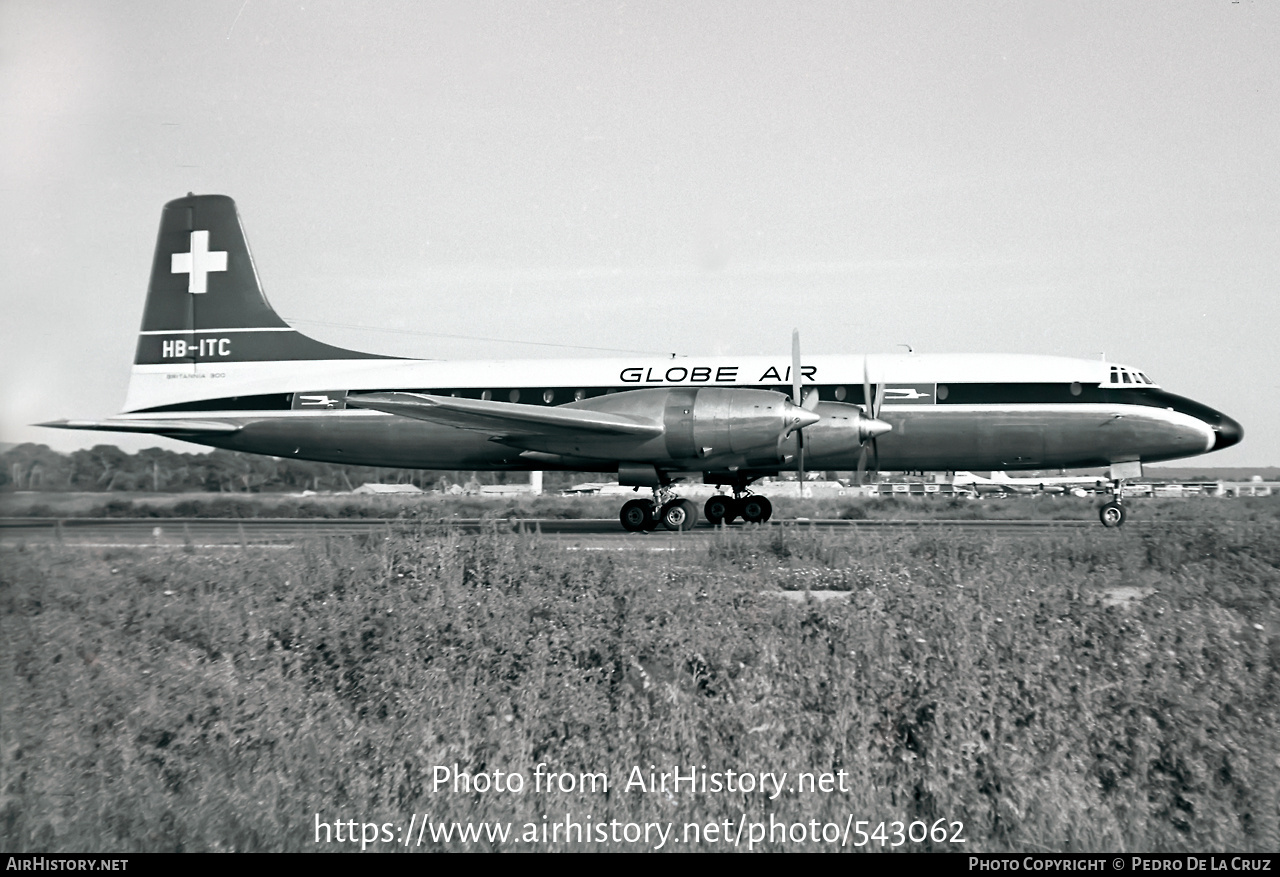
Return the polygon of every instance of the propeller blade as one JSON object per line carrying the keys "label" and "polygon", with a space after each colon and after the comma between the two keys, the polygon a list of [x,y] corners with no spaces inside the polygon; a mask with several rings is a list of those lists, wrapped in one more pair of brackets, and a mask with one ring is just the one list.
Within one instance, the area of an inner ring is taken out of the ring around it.
{"label": "propeller blade", "polygon": [[871,418],[875,416],[872,411],[872,400],[869,376],[868,357],[864,354],[864,374],[863,378],[864,402],[863,406],[865,415]]}
{"label": "propeller blade", "polygon": [[791,370],[792,384],[792,402],[797,405],[802,404],[801,389],[802,378],[801,369],[800,342],[798,329],[793,329],[792,350],[792,366]]}
{"label": "propeller blade", "polygon": [[[873,409],[873,420],[885,427],[891,429],[889,425],[879,421],[879,417],[886,393],[886,384],[883,379],[877,387],[876,397]],[[879,479],[880,467],[878,448],[878,433],[871,438],[871,447],[873,462],[873,478],[877,483]]]}
{"label": "propeller blade", "polygon": [[[813,412],[817,405],[818,395],[816,389],[810,394],[810,398],[802,400],[801,394],[803,377],[801,359],[799,332],[798,328],[793,329],[791,374],[792,380],[792,402],[809,412]],[[805,445],[803,429],[799,427],[796,431],[797,441],[797,468],[800,498],[805,496],[805,472],[804,467]]]}
{"label": "propeller blade", "polygon": [[878,482],[879,470],[878,436],[891,431],[892,425],[878,419],[886,394],[886,386],[883,381],[877,386],[874,398],[872,396],[869,372],[869,357],[864,354],[864,372],[863,379],[864,403],[863,407],[865,419],[862,425],[863,440],[857,466],[857,479],[859,486],[865,485],[867,458],[871,455],[873,479]]}

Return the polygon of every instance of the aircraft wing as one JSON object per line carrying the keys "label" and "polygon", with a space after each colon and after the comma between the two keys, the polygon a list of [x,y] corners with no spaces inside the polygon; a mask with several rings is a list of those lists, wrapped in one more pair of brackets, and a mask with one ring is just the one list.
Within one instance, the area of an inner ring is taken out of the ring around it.
{"label": "aircraft wing", "polygon": [[221,422],[178,419],[167,420],[155,419],[109,419],[104,421],[72,420],[64,420],[38,424],[38,426],[68,429],[144,433],[164,435],[173,434],[223,434],[236,432],[242,429],[240,425]]}
{"label": "aircraft wing", "polygon": [[663,426],[647,419],[578,408],[551,407],[415,393],[388,392],[346,396],[346,405],[497,435],[587,435],[648,438],[663,434]]}

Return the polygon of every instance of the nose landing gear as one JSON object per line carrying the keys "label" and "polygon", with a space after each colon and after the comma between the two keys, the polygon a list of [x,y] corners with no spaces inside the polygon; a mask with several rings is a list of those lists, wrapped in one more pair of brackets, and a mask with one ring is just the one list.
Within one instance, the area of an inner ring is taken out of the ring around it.
{"label": "nose landing gear", "polygon": [[1123,479],[1112,479],[1108,491],[1114,498],[1100,507],[1099,512],[1099,518],[1104,527],[1113,528],[1121,526],[1126,518],[1126,513],[1122,504],[1123,498]]}
{"label": "nose landing gear", "polygon": [[1125,510],[1119,501],[1113,501],[1107,503],[1100,507],[1099,512],[1100,520],[1104,527],[1112,528],[1121,526],[1126,518]]}

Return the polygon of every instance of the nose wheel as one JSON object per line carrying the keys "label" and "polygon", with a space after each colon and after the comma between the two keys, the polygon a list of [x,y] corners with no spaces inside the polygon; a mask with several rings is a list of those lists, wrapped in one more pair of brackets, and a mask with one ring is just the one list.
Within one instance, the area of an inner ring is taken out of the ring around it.
{"label": "nose wheel", "polygon": [[1123,479],[1117,479],[1113,478],[1108,492],[1112,495],[1113,499],[1099,508],[1099,518],[1104,527],[1113,528],[1121,526],[1126,518],[1126,513],[1122,504],[1123,496]]}
{"label": "nose wheel", "polygon": [[1104,527],[1111,528],[1119,527],[1124,523],[1126,516],[1125,510],[1119,501],[1113,501],[1105,504],[1099,509],[1099,517]]}

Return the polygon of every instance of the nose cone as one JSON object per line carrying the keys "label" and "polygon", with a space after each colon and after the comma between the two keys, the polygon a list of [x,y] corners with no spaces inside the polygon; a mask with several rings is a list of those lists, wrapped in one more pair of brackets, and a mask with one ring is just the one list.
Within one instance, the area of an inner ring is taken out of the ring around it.
{"label": "nose cone", "polygon": [[1221,414],[1220,423],[1214,427],[1215,439],[1212,450],[1220,450],[1235,445],[1243,439],[1243,428],[1236,420]]}

